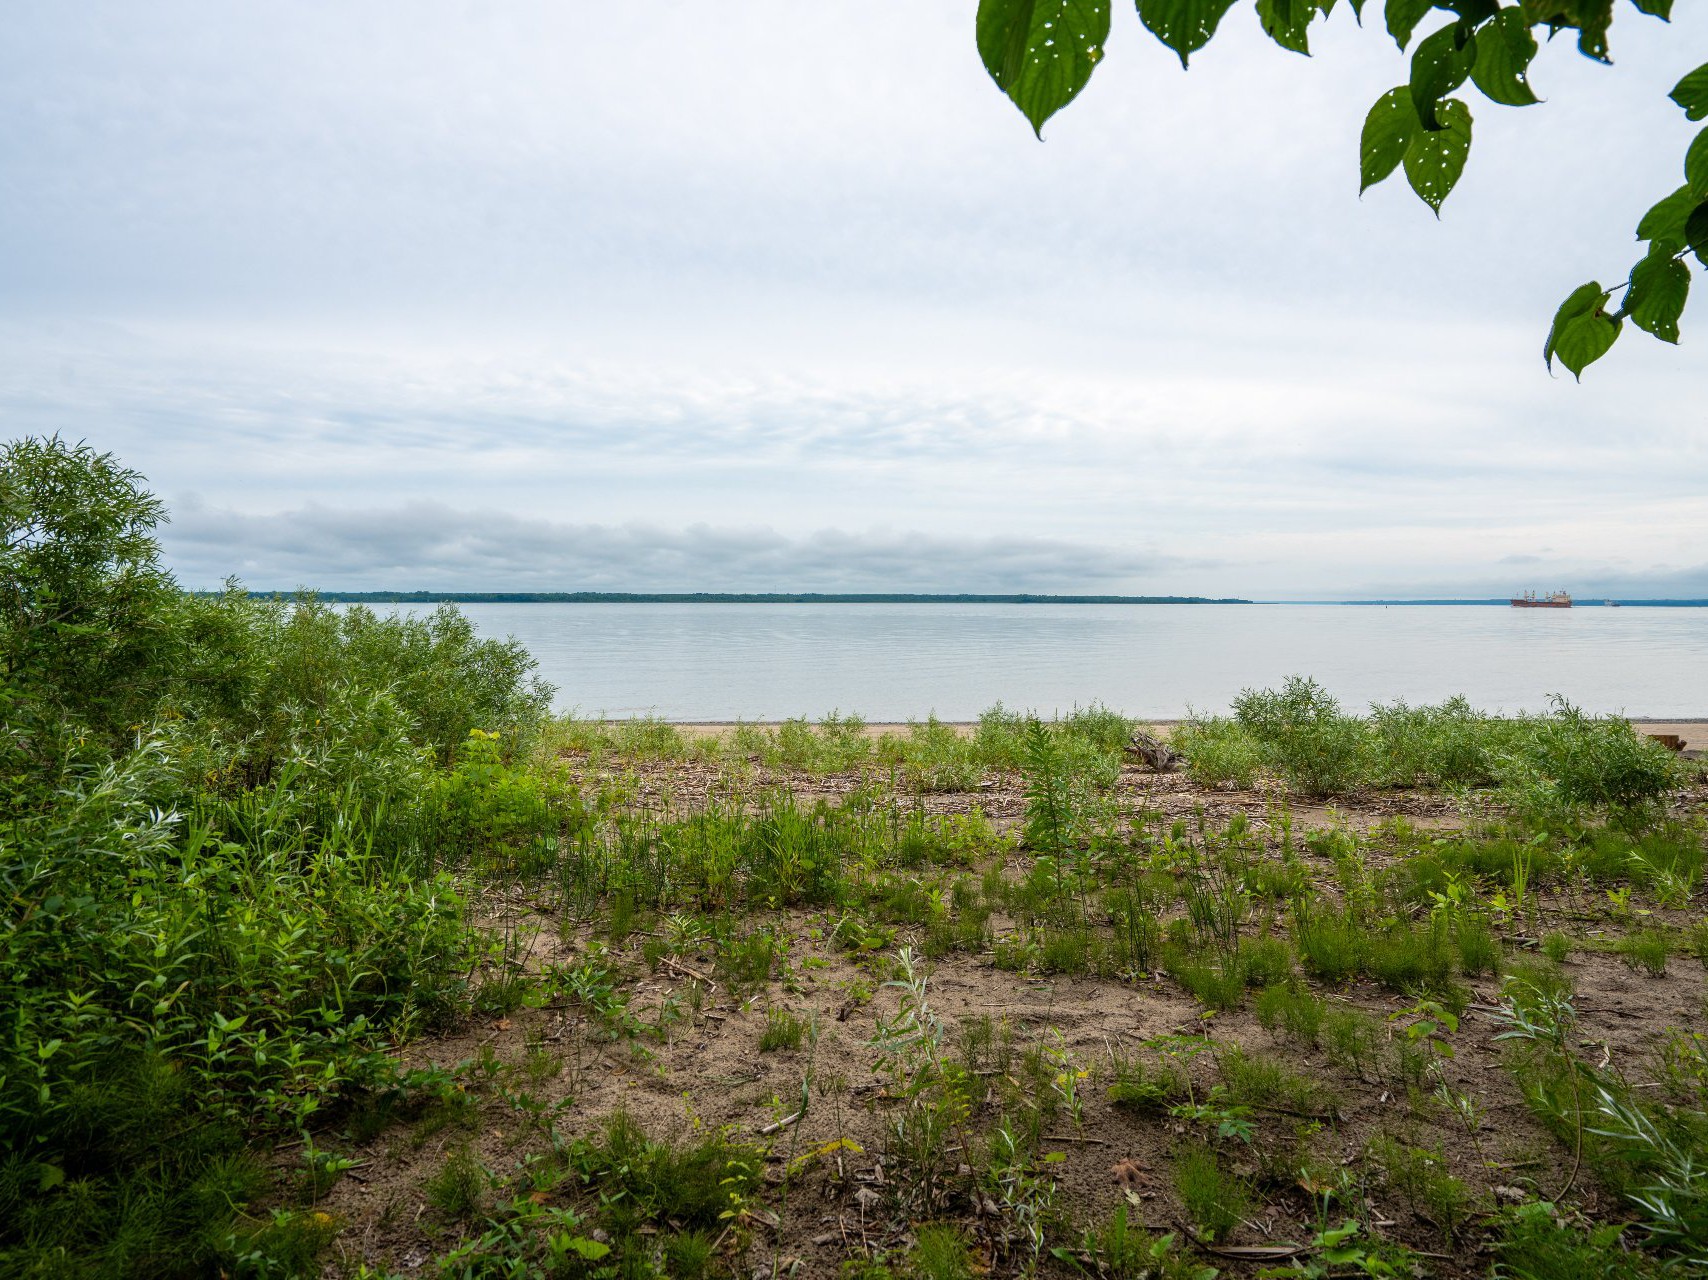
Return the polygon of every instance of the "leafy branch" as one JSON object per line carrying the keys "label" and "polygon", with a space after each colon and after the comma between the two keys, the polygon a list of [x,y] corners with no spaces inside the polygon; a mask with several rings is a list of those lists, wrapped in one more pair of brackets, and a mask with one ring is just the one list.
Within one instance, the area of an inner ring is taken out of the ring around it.
{"label": "leafy branch", "polygon": [[[1366,114],[1359,145],[1360,193],[1398,171],[1436,215],[1464,172],[1472,144],[1473,114],[1458,92],[1467,82],[1497,106],[1524,107],[1539,102],[1528,77],[1539,47],[1534,29],[1544,28],[1548,39],[1572,29],[1581,54],[1607,64],[1613,0],[1523,0],[1503,6],[1498,0],[1383,0],[1383,23],[1402,54],[1411,46],[1408,82],[1383,94]],[[1636,236],[1649,245],[1624,284],[1608,289],[1593,281],[1574,290],[1555,315],[1543,350],[1549,369],[1556,357],[1576,376],[1613,346],[1626,320],[1664,342],[1678,343],[1678,323],[1689,293],[1691,254],[1708,268],[1708,130],[1706,126],[1690,143],[1684,159],[1684,185],[1656,204],[1640,221]],[[977,18],[977,49],[992,78],[1017,106],[1041,139],[1045,122],[1082,92],[1103,55],[1111,24],[1111,0],[980,0]],[[1212,39],[1234,0],[1135,0],[1140,23],[1178,55],[1183,66]],[[1332,11],[1336,0],[1254,0],[1263,30],[1283,49],[1309,55],[1309,26]],[[1681,78],[1670,94],[1692,122],[1708,118],[1708,63]],[[1639,12],[1668,21],[1672,0],[1632,0]],[[1421,23],[1436,9],[1451,19],[1413,42]],[[1616,289],[1624,289],[1624,305],[1612,312],[1607,305]],[[1347,0],[1359,23],[1368,0]]]}

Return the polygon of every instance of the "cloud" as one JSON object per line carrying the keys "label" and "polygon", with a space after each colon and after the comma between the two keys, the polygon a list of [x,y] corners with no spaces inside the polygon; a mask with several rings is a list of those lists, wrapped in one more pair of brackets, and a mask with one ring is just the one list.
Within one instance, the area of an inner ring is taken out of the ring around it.
{"label": "cloud", "polygon": [[353,510],[315,505],[268,515],[247,515],[194,503],[180,510],[162,536],[167,558],[185,585],[207,587],[234,573],[253,589],[322,589],[716,591],[1112,592],[1130,590],[1173,562],[1163,557],[1054,539],[1009,537],[961,538],[881,528],[859,533],[829,529],[791,538],[764,526],[687,526],[566,524],[418,502],[387,509]]}
{"label": "cloud", "polygon": [[[573,5],[521,0],[497,13],[447,0],[247,6],[20,0],[0,55],[0,411],[9,432],[60,431],[118,451],[180,510],[168,543],[185,574],[206,584],[235,569],[264,584],[521,586],[564,573],[792,589],[801,575],[881,587],[1026,579],[1047,590],[1130,581],[1135,590],[1267,596],[1494,582],[1520,564],[1572,586],[1603,570],[1688,577],[1708,530],[1708,455],[1697,365],[1632,331],[1582,385],[1544,374],[1538,352],[1547,319],[1571,280],[1622,275],[1646,193],[1670,190],[1689,132],[1665,96],[1680,50],[1708,42],[1708,9],[1618,24],[1612,71],[1556,45],[1533,68],[1546,108],[1481,116],[1471,165],[1439,222],[1395,180],[1355,198],[1358,121],[1405,67],[1391,43],[1340,14],[1314,32],[1312,60],[1278,53],[1253,22],[1229,23],[1187,76],[1126,10],[1093,85],[1037,142],[978,65],[962,7],[879,0],[863,5]],[[1584,139],[1595,141],[1597,182],[1580,180]]]}

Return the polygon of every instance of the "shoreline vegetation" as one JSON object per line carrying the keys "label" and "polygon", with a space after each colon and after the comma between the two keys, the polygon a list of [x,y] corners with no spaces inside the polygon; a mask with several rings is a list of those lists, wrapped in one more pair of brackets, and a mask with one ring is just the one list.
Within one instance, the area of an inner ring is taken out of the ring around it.
{"label": "shoreline vegetation", "polygon": [[[689,604],[1100,604],[1146,605],[1151,604],[1253,604],[1252,599],[1187,596],[881,593],[677,593],[580,592],[353,592],[313,591],[315,598],[331,603],[528,603],[623,604],[646,603]],[[254,598],[289,598],[297,593],[250,591]]]}
{"label": "shoreline vegetation", "polygon": [[930,719],[889,731],[844,715],[722,728],[557,717],[521,645],[482,638],[451,604],[411,618],[314,600],[183,593],[159,565],[160,504],[112,457],[54,439],[6,444],[0,476],[0,1275],[177,1278],[837,1280],[1328,1280],[1332,1277],[1664,1280],[1699,1273],[1708,1248],[1708,786],[1702,762],[1561,700],[1546,714],[1493,719],[1459,701],[1349,710],[1304,676],[1169,727],[1180,770],[1157,773],[1128,748],[1148,726],[1096,705],[1048,719],[996,705],[965,730]]}

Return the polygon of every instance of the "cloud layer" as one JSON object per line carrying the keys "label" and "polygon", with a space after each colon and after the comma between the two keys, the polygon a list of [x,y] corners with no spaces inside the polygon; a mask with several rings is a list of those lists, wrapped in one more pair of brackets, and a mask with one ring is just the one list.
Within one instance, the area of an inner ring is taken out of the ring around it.
{"label": "cloud layer", "polygon": [[1691,130],[1663,93],[1708,42],[1708,11],[1682,12],[1673,27],[1622,17],[1613,70],[1549,46],[1533,74],[1548,104],[1520,113],[1479,105],[1472,165],[1440,222],[1395,182],[1355,198],[1357,123],[1406,68],[1381,31],[1334,17],[1303,60],[1276,51],[1242,10],[1187,74],[1126,12],[1091,89],[1036,142],[978,66],[965,7],[882,0],[853,8],[771,0],[631,7],[522,0],[498,13],[441,0],[257,7],[23,0],[0,49],[0,406],[6,429],[86,437],[142,468],[179,513],[166,545],[185,580],[336,587],[602,585],[614,587],[1094,590],[1249,595],[1492,594],[1547,582],[1626,595],[1645,582],[1694,592],[1708,535],[1708,414],[1698,359],[1631,333],[1583,386],[1544,374],[1536,353],[1552,307],[1580,279],[1624,273],[1639,212],[1673,185]]}
{"label": "cloud layer", "polygon": [[164,537],[170,558],[187,581],[200,585],[234,573],[255,589],[363,590],[378,582],[400,590],[646,591],[1105,592],[1154,574],[1163,562],[1156,557],[1051,539],[998,538],[970,539],[882,528],[858,533],[829,529],[793,539],[766,527],[572,525],[420,502],[384,510],[348,510],[314,506],[266,516],[196,505],[180,510]]}

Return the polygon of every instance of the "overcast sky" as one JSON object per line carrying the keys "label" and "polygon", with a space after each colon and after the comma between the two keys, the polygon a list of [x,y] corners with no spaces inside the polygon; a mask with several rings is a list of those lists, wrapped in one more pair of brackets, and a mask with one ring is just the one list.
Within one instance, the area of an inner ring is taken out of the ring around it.
{"label": "overcast sky", "polygon": [[1342,7],[1302,59],[1271,46],[1243,4],[1187,74],[1119,2],[1105,65],[1040,142],[983,73],[972,43],[973,0],[722,0],[712,3],[114,3],[13,0],[0,41],[0,408],[9,435],[54,431],[118,452],[171,503],[167,558],[185,584],[450,589],[1112,591],[1256,596],[1483,595],[1562,585],[1587,594],[1708,595],[1708,299],[1688,310],[1678,350],[1633,331],[1581,384],[1545,373],[1539,351],[1553,307],[1584,279],[1618,280],[1636,257],[1635,220],[1677,182],[1692,127],[1664,94],[1708,53],[1708,11],[1689,4],[1671,27],[1620,8],[1610,69],[1582,59],[1566,38],[1542,50],[1531,79],[1546,104],[1514,111],[1475,98],[1472,163],[1439,222],[1397,179],[1357,198],[1357,135],[1366,108],[1407,73],[1378,19],[1361,31]]}

